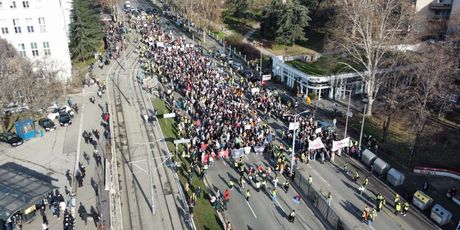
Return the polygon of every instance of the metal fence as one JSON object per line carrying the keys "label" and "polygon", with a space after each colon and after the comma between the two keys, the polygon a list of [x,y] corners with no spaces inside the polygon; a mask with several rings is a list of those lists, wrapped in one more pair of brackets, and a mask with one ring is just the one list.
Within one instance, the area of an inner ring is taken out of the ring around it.
{"label": "metal fence", "polygon": [[342,230],[350,230],[350,229],[328,204],[326,198],[327,194],[323,194],[315,190],[308,182],[307,178],[300,174],[301,173],[296,173],[294,181],[295,186],[297,186],[300,194],[307,203],[308,201],[309,206],[317,210],[327,222],[331,225],[333,229]]}

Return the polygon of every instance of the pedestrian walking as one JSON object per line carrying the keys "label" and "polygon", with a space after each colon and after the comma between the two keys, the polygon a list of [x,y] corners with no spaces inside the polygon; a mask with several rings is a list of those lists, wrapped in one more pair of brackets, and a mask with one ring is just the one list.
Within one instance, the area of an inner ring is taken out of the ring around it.
{"label": "pedestrian walking", "polygon": [[285,191],[285,193],[287,193],[289,189],[290,185],[289,181],[287,179],[283,185],[283,187]]}
{"label": "pedestrian walking", "polygon": [[368,186],[369,181],[368,177],[366,177],[363,182],[362,186],[365,188],[366,188],[367,184]]}
{"label": "pedestrian walking", "polygon": [[289,214],[288,219],[289,222],[293,223],[295,219],[295,214],[296,216],[295,211],[296,210],[291,210],[293,211]]}
{"label": "pedestrian walking", "polygon": [[373,221],[374,221],[376,216],[377,216],[376,210],[375,209],[371,209],[368,215],[368,220],[367,224],[370,225],[371,225]]}
{"label": "pedestrian walking", "polygon": [[244,185],[245,181],[243,176],[240,176],[239,183],[241,190],[242,192],[244,188]]}
{"label": "pedestrian walking", "polygon": [[93,129],[92,132],[96,139],[99,141],[100,137],[100,134],[98,130],[97,129]]}
{"label": "pedestrian walking", "polygon": [[396,194],[394,196],[394,204],[397,205],[395,204],[399,203],[399,196],[400,195]]}
{"label": "pedestrian walking", "polygon": [[276,202],[277,195],[277,191],[276,188],[273,188],[271,192],[272,197],[272,201],[275,202]]}
{"label": "pedestrian walking", "polygon": [[232,226],[230,221],[229,220],[226,224],[225,230],[232,230]]}
{"label": "pedestrian walking", "polygon": [[83,156],[87,163],[88,166],[90,163],[90,157],[85,151],[83,155]]}
{"label": "pedestrian walking", "polygon": [[368,221],[369,210],[368,206],[365,206],[365,207],[362,213],[362,221],[365,223],[369,222]]}
{"label": "pedestrian walking", "polygon": [[233,190],[234,183],[231,178],[229,181],[229,186],[230,190]]}
{"label": "pedestrian walking", "polygon": [[330,191],[327,196],[327,202],[328,206],[330,206],[332,198],[332,195]]}
{"label": "pedestrian walking", "polygon": [[278,180],[278,176],[274,176],[276,177],[273,179],[273,184],[275,188],[277,188]]}
{"label": "pedestrian walking", "polygon": [[403,216],[406,216],[407,212],[409,209],[409,204],[410,203],[406,202],[403,204],[402,211]]}
{"label": "pedestrian walking", "polygon": [[250,195],[250,191],[251,190],[247,189],[245,194],[246,200],[247,201],[249,202]]}
{"label": "pedestrian walking", "polygon": [[313,176],[309,175],[308,180],[309,181],[307,181],[309,186],[313,185],[312,184],[312,177]]}
{"label": "pedestrian walking", "polygon": [[378,212],[383,209],[383,207],[385,204],[385,200],[381,193],[378,193],[377,197],[376,198],[376,202],[377,212]]}
{"label": "pedestrian walking", "polygon": [[395,204],[395,210],[394,214],[397,215],[401,212],[401,205],[399,201]]}
{"label": "pedestrian walking", "polygon": [[359,178],[359,174],[357,170],[356,169],[354,176],[354,182],[357,183]]}
{"label": "pedestrian walking", "polygon": [[82,135],[84,139],[86,145],[87,143],[88,145],[89,139],[89,137],[87,131],[86,130],[82,132],[84,133]]}

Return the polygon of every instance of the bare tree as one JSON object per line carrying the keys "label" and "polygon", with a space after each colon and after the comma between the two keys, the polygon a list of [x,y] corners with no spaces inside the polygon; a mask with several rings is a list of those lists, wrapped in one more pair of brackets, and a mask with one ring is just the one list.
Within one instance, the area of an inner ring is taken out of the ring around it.
{"label": "bare tree", "polygon": [[[31,62],[17,53],[14,48],[6,40],[0,39],[0,63],[0,111],[3,115],[3,108],[10,103],[26,104],[31,109],[35,109],[40,108],[51,101],[55,101],[57,97],[61,96],[63,88],[62,82],[58,80],[59,69],[55,69],[51,70],[52,64],[48,62],[44,62],[40,65],[33,66]],[[3,121],[0,126],[0,130],[3,130]]]}
{"label": "bare tree", "polygon": [[339,5],[334,25],[332,30],[333,34],[333,43],[341,50],[345,51],[348,55],[353,63],[343,63],[355,72],[360,75],[365,85],[365,91],[368,101],[368,106],[367,115],[372,116],[372,105],[375,100],[382,82],[377,79],[386,75],[380,72],[386,66],[385,59],[386,55],[392,51],[391,45],[400,44],[401,35],[406,32],[410,21],[409,12],[410,8],[406,2],[401,0],[342,0]]}
{"label": "bare tree", "polygon": [[423,133],[429,117],[438,110],[441,106],[449,97],[445,96],[450,94],[452,89],[455,71],[458,65],[458,61],[453,54],[452,46],[446,42],[441,42],[425,46],[421,54],[412,56],[416,64],[410,66],[409,72],[412,78],[411,88],[407,92],[409,104],[409,111],[414,119],[413,128],[413,133],[416,135],[411,148],[409,163],[411,163],[417,151],[422,133]]}

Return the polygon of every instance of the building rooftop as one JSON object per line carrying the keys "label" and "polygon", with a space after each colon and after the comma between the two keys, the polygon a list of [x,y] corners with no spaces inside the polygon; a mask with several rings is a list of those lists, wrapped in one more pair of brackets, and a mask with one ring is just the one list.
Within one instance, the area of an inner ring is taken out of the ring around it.
{"label": "building rooftop", "polygon": [[[43,199],[45,195],[56,188],[53,184],[48,183],[42,178],[37,177],[31,174],[32,171],[14,163],[7,163],[0,166],[0,219],[6,220],[16,211],[25,209],[33,205],[40,200]],[[21,168],[27,169],[24,171],[17,170]]]}
{"label": "building rooftop", "polygon": [[315,61],[307,63],[299,60],[290,61],[286,62],[288,64],[301,71],[310,75],[320,76],[327,75],[331,75],[339,73],[352,72],[345,64],[341,63],[342,62],[346,61],[346,60],[337,56],[322,56]]}

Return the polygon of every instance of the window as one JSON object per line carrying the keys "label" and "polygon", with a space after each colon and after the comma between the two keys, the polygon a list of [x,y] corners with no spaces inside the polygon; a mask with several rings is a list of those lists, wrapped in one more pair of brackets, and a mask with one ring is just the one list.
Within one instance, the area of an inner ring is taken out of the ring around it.
{"label": "window", "polygon": [[25,45],[24,43],[19,43],[18,46],[19,53],[24,57],[26,56]]}
{"label": "window", "polygon": [[23,7],[25,8],[29,8],[29,1],[22,1]]}
{"label": "window", "polygon": [[31,44],[32,56],[36,57],[39,56],[38,47],[36,42],[32,42]]}
{"label": "window", "polygon": [[19,19],[13,19],[13,22],[15,33],[21,33],[21,30],[20,23]]}
{"label": "window", "polygon": [[41,33],[45,33],[46,31],[45,18],[43,17],[39,17],[38,20],[40,27],[40,31]]}
{"label": "window", "polygon": [[48,56],[51,55],[50,49],[49,42],[43,42],[44,54],[44,55]]}
{"label": "window", "polygon": [[27,30],[29,33],[33,33],[34,32],[34,28],[32,24],[32,18],[26,18]]}
{"label": "window", "polygon": [[9,33],[8,28],[9,27],[3,27],[1,28],[2,34],[8,34]]}
{"label": "window", "polygon": [[14,1],[10,1],[10,8],[14,9],[14,8],[18,7],[16,5],[16,2]]}

